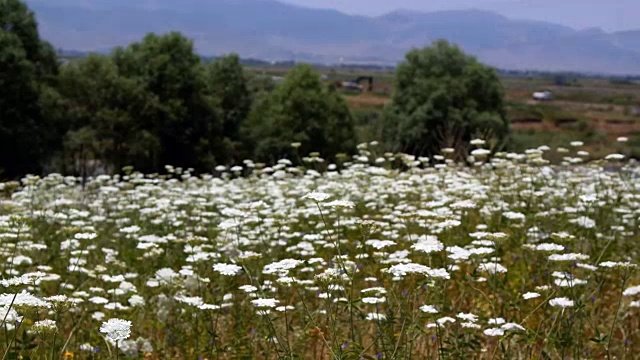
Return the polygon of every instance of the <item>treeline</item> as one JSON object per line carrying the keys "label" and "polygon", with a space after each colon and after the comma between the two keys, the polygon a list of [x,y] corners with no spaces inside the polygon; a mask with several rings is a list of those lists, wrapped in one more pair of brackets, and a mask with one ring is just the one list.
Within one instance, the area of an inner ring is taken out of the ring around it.
{"label": "treeline", "polygon": [[[247,75],[235,54],[206,63],[195,53],[193,43],[177,32],[161,35],[150,34],[140,41],[106,55],[95,54],[62,65],[50,44],[40,39],[34,15],[21,0],[0,0],[0,169],[2,178],[14,178],[29,173],[60,172],[66,174],[86,175],[99,168],[108,173],[115,173],[130,165],[143,172],[159,172],[168,164],[210,172],[216,165],[236,164],[247,158],[263,162],[273,162],[283,157],[295,158],[295,153],[306,154],[316,151],[329,160],[341,153],[353,153],[357,142],[353,117],[345,101],[335,88],[323,85],[318,74],[309,65],[298,65],[289,71],[283,83],[276,86],[267,78]],[[398,90],[393,103],[383,114],[385,143],[389,150],[410,151],[418,155],[429,155],[443,146],[455,145],[452,140],[462,143],[474,135],[497,134],[501,140],[509,130],[502,108],[502,91],[495,72],[444,41],[409,53],[405,64],[398,67]]]}

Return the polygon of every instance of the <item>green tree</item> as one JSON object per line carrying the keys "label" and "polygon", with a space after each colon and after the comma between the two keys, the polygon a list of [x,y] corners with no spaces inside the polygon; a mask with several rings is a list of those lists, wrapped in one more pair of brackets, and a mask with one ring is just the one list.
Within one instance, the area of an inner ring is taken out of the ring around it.
{"label": "green tree", "polygon": [[207,66],[207,79],[217,106],[221,113],[223,125],[222,135],[227,146],[225,147],[232,152],[234,160],[242,160],[239,158],[241,149],[240,128],[247,117],[251,108],[252,98],[248,88],[247,81],[243,68],[237,55],[234,54],[217,59]]}
{"label": "green tree", "polygon": [[505,113],[503,101],[503,88],[495,71],[479,62],[473,57],[467,55],[456,46],[442,40],[434,43],[429,47],[413,50],[407,53],[405,61],[398,66],[396,73],[396,87],[392,102],[385,110],[385,137],[388,144],[396,150],[419,155],[431,155],[439,152],[442,147],[452,147],[463,150],[471,137],[481,137],[492,142],[493,147],[503,147],[511,129]]}
{"label": "green tree", "polygon": [[141,85],[148,96],[140,113],[137,117],[138,127],[143,133],[146,140],[153,144],[157,138],[159,153],[151,157],[155,160],[146,167],[138,169],[145,171],[158,171],[165,165],[176,165],[208,171],[217,163],[227,163],[228,153],[222,137],[223,126],[214,98],[207,85],[205,70],[200,58],[194,51],[193,43],[179,33],[173,32],[162,36],[149,34],[142,41],[131,45],[124,49],[120,48],[114,51],[113,56],[120,75],[130,79]]}
{"label": "green tree", "polygon": [[258,99],[253,107],[244,130],[250,145],[254,150],[254,157],[259,160],[272,162],[291,153],[291,143],[301,142],[300,153],[305,154],[315,151],[330,159],[338,153],[351,151],[355,147],[353,121],[345,100],[332,88],[326,89],[321,83],[319,74],[307,65],[298,65],[289,72],[284,82],[271,92]]}
{"label": "green tree", "polygon": [[52,136],[56,125],[46,119],[47,107],[57,103],[57,96],[51,86],[57,71],[57,59],[52,47],[40,39],[34,15],[21,0],[0,0],[0,171],[3,177],[11,178],[29,173],[41,173],[42,166],[52,149],[49,142],[56,139]]}
{"label": "green tree", "polygon": [[[64,67],[60,73],[59,88],[65,100],[68,131],[65,137],[65,155],[72,163],[77,173],[86,173],[86,161],[98,162],[110,172],[118,171],[125,165],[142,167],[155,161],[154,155],[159,153],[158,140],[140,143],[139,138],[144,130],[138,121],[138,116],[145,114],[145,108],[150,96],[139,83],[132,79],[121,76],[115,63],[110,57],[93,54],[85,58],[71,63]],[[141,144],[147,149],[141,151]]]}

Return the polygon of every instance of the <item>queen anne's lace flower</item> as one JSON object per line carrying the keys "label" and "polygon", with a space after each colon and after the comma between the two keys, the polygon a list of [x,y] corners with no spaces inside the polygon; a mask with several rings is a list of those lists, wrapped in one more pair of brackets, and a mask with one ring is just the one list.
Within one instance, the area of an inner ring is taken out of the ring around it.
{"label": "queen anne's lace flower", "polygon": [[549,305],[556,307],[566,308],[569,307],[573,307],[575,302],[565,297],[559,297],[561,298],[556,298],[549,300]]}
{"label": "queen anne's lace flower", "polygon": [[129,338],[131,331],[130,329],[132,325],[130,321],[114,318],[112,318],[102,324],[100,328],[100,332],[104,334],[110,340],[116,342],[121,340],[125,340]]}
{"label": "queen anne's lace flower", "polygon": [[232,276],[238,274],[242,269],[242,267],[234,264],[230,264],[221,263],[217,264],[213,264],[213,270],[223,275],[228,276]]}

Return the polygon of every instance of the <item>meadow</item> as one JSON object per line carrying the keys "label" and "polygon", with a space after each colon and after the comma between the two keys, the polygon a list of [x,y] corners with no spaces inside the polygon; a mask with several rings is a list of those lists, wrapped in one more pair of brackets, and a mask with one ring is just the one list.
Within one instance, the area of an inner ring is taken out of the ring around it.
{"label": "meadow", "polygon": [[[637,264],[640,246],[640,168],[619,153],[589,162],[581,141],[558,148],[541,147],[521,153],[498,153],[489,160],[482,141],[474,141],[472,167],[449,160],[449,149],[430,159],[380,152],[375,143],[360,144],[358,155],[332,165],[318,156],[301,157],[302,167],[283,159],[271,167],[249,161],[231,168],[218,167],[215,174],[192,174],[189,170],[167,166],[165,174],[142,174],[128,168],[122,176],[101,175],[87,180],[55,174],[0,184],[0,255],[2,259],[0,353],[3,359],[588,359],[636,359],[640,353],[640,280]],[[563,163],[552,165],[545,158],[560,154]]]}

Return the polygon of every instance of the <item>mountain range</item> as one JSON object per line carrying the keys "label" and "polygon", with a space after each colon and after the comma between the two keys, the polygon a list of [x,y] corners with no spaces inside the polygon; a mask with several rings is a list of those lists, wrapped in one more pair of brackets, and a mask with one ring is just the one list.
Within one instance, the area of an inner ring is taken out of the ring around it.
{"label": "mountain range", "polygon": [[104,51],[139,40],[148,32],[179,31],[194,40],[197,51],[203,55],[218,55],[235,51],[242,56],[271,60],[291,60],[327,63],[350,62],[393,64],[401,61],[408,49],[425,45],[442,38],[449,40],[487,64],[505,69],[521,70],[568,71],[614,74],[640,74],[640,30],[608,33],[596,28],[580,30],[548,22],[512,19],[493,12],[473,9],[424,13],[404,10],[399,10],[377,17],[350,15],[333,10],[313,9],[282,3],[274,0],[65,0],[26,0],[37,16],[42,36],[59,48],[83,51]]}

